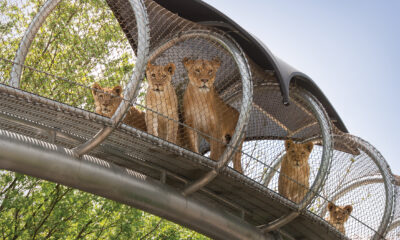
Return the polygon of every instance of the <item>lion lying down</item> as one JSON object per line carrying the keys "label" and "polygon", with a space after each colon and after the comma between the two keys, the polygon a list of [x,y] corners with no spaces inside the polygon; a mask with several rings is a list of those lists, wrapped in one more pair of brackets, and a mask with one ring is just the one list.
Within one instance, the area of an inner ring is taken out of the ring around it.
{"label": "lion lying down", "polygon": [[[96,113],[107,117],[111,118],[117,109],[123,98],[122,93],[123,90],[121,86],[116,86],[112,88],[103,88],[97,83],[92,84],[92,96],[93,94],[96,109]],[[122,122],[138,129],[142,131],[147,131],[145,120],[145,114],[141,111],[132,106],[128,110]]]}

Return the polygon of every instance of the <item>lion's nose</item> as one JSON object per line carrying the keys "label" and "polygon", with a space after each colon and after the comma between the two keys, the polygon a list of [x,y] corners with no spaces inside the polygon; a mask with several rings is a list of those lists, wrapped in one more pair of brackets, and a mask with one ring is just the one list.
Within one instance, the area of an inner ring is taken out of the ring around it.
{"label": "lion's nose", "polygon": [[208,82],[208,79],[202,79],[200,80],[204,83]]}

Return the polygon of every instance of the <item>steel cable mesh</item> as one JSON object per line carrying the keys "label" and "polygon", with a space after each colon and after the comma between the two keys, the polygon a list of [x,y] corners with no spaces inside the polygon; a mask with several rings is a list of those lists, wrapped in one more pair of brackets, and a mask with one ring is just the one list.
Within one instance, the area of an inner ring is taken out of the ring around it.
{"label": "steel cable mesh", "polygon": [[[128,81],[135,62],[135,54],[132,50],[138,45],[135,18],[127,17],[133,13],[126,1],[116,1],[108,1],[111,11],[105,1],[62,1],[48,18],[36,37],[24,65],[24,73],[21,80],[21,89],[82,109],[96,112],[106,117],[112,117],[113,111],[94,104],[93,94],[109,103],[127,101],[121,94]],[[279,178],[283,177],[307,191],[316,179],[323,154],[321,143],[321,128],[316,115],[302,96],[302,91],[295,86],[291,87],[290,106],[284,106],[278,84],[272,72],[264,71],[249,60],[254,90],[250,119],[245,133],[241,156],[243,174],[279,194]],[[150,109],[145,101],[149,76],[143,81],[137,99],[125,116],[124,123],[144,131],[149,130],[145,123],[145,114],[152,111],[167,122],[179,123],[177,145],[189,149],[187,131],[194,131],[203,136],[199,146],[199,153],[209,157],[210,142],[227,145],[226,139],[218,139],[187,124],[184,118],[183,99],[189,80],[188,71],[183,62],[184,57],[194,60],[203,59],[210,61],[217,58],[220,62],[214,85],[217,95],[227,104],[240,113],[243,89],[239,67],[232,55],[220,42],[203,36],[180,38],[185,35],[203,31],[230,39],[226,33],[188,21],[168,11],[153,1],[144,1],[149,14],[151,64],[165,66],[171,62],[175,65],[171,82],[177,98],[178,119],[168,116],[169,111],[160,113],[158,108]],[[370,238],[378,230],[386,202],[384,184],[378,182],[381,172],[367,154],[359,149],[352,140],[335,142],[335,149],[329,175],[318,197],[307,209],[325,219],[327,200],[334,202],[338,205],[352,204],[353,211],[345,226],[347,236],[356,239]],[[8,84],[15,51],[27,25],[42,2],[8,0],[0,6],[2,27],[0,31],[3,35],[0,41],[0,83]],[[63,126],[55,126],[53,121],[61,116],[39,114],[31,120],[53,128],[60,127],[73,138],[55,138],[55,143],[71,148],[92,137],[93,131],[111,123],[103,119],[95,123],[82,120],[78,126],[74,117],[56,120]],[[314,145],[308,161],[310,172],[307,186],[298,181],[299,176],[282,173],[280,161],[286,153],[285,139],[293,139],[297,144],[312,141]],[[139,145],[132,149],[122,142],[132,143],[132,139],[114,131],[107,140],[115,147],[128,149],[124,153],[142,162],[151,161],[162,164],[163,159],[139,141],[134,142]],[[50,139],[46,131],[32,131],[30,127],[19,126],[17,130],[12,120],[2,120],[0,128],[17,132],[43,140]],[[334,199],[336,193],[358,181],[362,184]],[[9,13],[17,13],[23,16],[16,25],[11,24]],[[33,117],[22,107],[15,105],[15,111],[20,113],[20,117]],[[388,239],[395,239],[398,234],[398,227],[388,233]],[[44,112],[39,104],[32,106],[31,112]],[[172,143],[161,141],[163,148],[174,147]],[[209,99],[195,98],[196,103],[203,103]],[[101,88],[93,87],[95,82],[100,84]],[[225,118],[233,118],[229,112]],[[95,155],[105,153],[96,150]],[[169,44],[174,38],[180,40]],[[365,211],[371,206],[375,207],[370,211]],[[399,219],[397,211],[394,220]],[[121,85],[121,90],[113,87]],[[211,163],[203,166],[213,167]],[[320,110],[319,115],[325,114]],[[6,115],[11,113],[1,112]]]}
{"label": "steel cable mesh", "polygon": [[400,180],[399,176],[395,176],[395,186],[396,190],[395,201],[395,210],[393,215],[393,219],[391,223],[388,227],[386,238],[391,240],[398,239],[400,238]]}
{"label": "steel cable mesh", "polygon": [[[119,25],[105,1],[76,1],[64,1],[60,2],[41,27],[33,42],[24,64],[30,68],[25,67],[21,80],[21,89],[64,103],[87,110],[94,109],[93,99],[90,93],[90,84],[96,82],[106,86],[113,86],[119,84],[125,85],[134,66],[134,54]],[[18,46],[17,44],[42,2],[28,1],[5,1],[5,5],[18,7],[12,10],[17,14],[26,16],[17,24],[9,26],[7,37],[2,39],[2,45],[7,46],[1,49],[0,58],[11,60]],[[10,63],[5,63],[3,59],[2,63],[7,67],[2,72],[1,83],[7,83],[10,75]],[[125,4],[121,9],[129,9],[129,5]],[[133,32],[136,26],[131,25]],[[25,27],[17,28],[20,24]]]}
{"label": "steel cable mesh", "polygon": [[[390,195],[386,193],[392,189],[387,189],[384,183],[384,174],[388,174],[384,160],[381,156],[365,152],[363,144],[365,143],[343,134],[339,134],[334,136],[335,144],[335,148],[329,174],[326,180],[325,184],[312,204],[308,209],[315,214],[328,221],[331,215],[328,203],[332,203],[340,207],[344,207],[350,205],[352,208],[350,215],[344,226],[346,236],[352,239],[371,239],[378,236],[380,229],[389,216],[385,214],[387,206],[390,202]],[[384,170],[380,169],[377,164],[380,164]]]}
{"label": "steel cable mesh", "polygon": [[[77,107],[90,110],[94,108],[90,91],[108,101],[121,101],[120,93],[102,87],[112,87],[118,83],[126,83],[126,73],[133,68],[133,58],[129,58],[130,54],[126,43],[118,28],[106,27],[105,32],[110,32],[122,38],[111,38],[117,42],[106,44],[108,51],[93,60],[93,56],[83,50],[100,47],[90,45],[96,43],[97,38],[91,39],[83,39],[85,33],[102,29],[103,25],[86,24],[83,29],[67,28],[69,23],[74,24],[72,16],[80,12],[75,10],[67,19],[67,24],[57,24],[57,19],[51,19],[61,14],[66,7],[76,8],[74,4],[82,4],[78,2],[71,2],[68,6],[59,5],[43,27],[43,31],[38,34],[32,47],[33,52],[28,57],[24,65],[24,73],[22,81],[22,89]],[[264,93],[264,89],[256,92],[253,107],[254,116],[246,135],[247,140],[253,140],[257,144],[245,143],[243,150],[244,171],[252,178],[262,183],[264,166],[252,163],[249,159],[253,160],[261,157],[255,155],[255,149],[264,149],[267,143],[272,151],[281,152],[283,144],[274,140],[254,140],[258,138],[264,139],[284,139],[289,132],[288,128],[293,128],[292,138],[299,140],[312,136],[297,127],[313,129],[309,125],[313,120],[309,113],[304,114],[301,104],[294,100],[295,104],[290,107],[298,116],[294,121],[290,120],[281,103],[279,89],[273,86],[271,97],[267,96],[268,101],[259,100]],[[221,65],[217,72],[215,87],[216,91],[224,101],[229,102],[232,107],[239,110],[242,103],[239,94],[242,90],[238,68],[231,55],[217,42],[200,37],[195,37],[181,42],[167,49],[157,59],[153,59],[153,64],[164,65],[173,61],[176,67],[173,83],[181,103],[185,85],[188,81],[185,67],[181,64],[184,57],[210,60],[216,57],[221,61]],[[152,49],[155,50],[168,40],[191,30],[202,30],[206,28],[182,19],[170,13],[150,0],[146,2],[149,12],[151,33],[153,37],[151,43]],[[72,49],[70,57],[63,56],[58,62],[57,54],[49,58],[43,58],[34,62],[34,52],[42,50],[40,39],[48,39],[49,46],[45,47],[45,53],[55,51],[67,52]],[[52,31],[59,31],[46,23],[52,23],[56,26],[64,26],[65,32],[55,32],[56,36],[67,36],[71,33],[71,39],[67,38],[66,42],[72,41],[76,47],[63,49],[62,41],[53,40]],[[133,33],[135,29],[123,19],[117,17],[132,47],[137,43]],[[276,81],[271,74],[259,73],[254,82],[260,85]],[[145,91],[141,91],[136,109],[150,111],[143,102]],[[63,120],[63,128],[70,132],[75,127],[73,118]],[[84,129],[78,129],[80,139],[87,139],[91,137],[91,132]],[[50,116],[46,119],[35,119],[50,127],[55,116]],[[101,83],[101,88],[90,89],[86,86],[96,81]],[[203,141],[200,145],[199,151],[205,153],[210,147]],[[258,123],[260,117],[266,121],[262,126],[269,125],[257,130]],[[98,112],[96,108],[96,112],[108,117],[112,116],[112,111]],[[65,71],[64,66],[78,66],[70,71]],[[278,120],[289,124],[289,127],[277,123],[276,118],[283,118]],[[126,9],[116,3],[113,9]],[[265,117],[266,110],[272,110],[272,114]],[[78,55],[83,57],[83,60],[73,58]],[[257,67],[252,65],[253,72],[257,72]],[[315,171],[312,171],[311,178],[315,178]],[[125,63],[121,68],[118,61]],[[196,99],[195,101],[206,101],[206,99]],[[184,143],[188,140],[183,138],[180,142]],[[78,8],[86,7],[89,13],[89,7],[85,5]],[[144,81],[142,89],[147,88]],[[175,121],[178,119],[168,119],[168,121]],[[215,139],[211,137],[212,141],[222,141]],[[10,66],[11,62],[3,61]],[[46,32],[50,32],[50,36],[46,36]],[[39,107],[34,111],[42,111]],[[88,17],[95,16],[88,13]],[[106,14],[111,14],[105,10]],[[250,153],[246,151],[252,149]],[[94,18],[98,22],[102,22]]]}

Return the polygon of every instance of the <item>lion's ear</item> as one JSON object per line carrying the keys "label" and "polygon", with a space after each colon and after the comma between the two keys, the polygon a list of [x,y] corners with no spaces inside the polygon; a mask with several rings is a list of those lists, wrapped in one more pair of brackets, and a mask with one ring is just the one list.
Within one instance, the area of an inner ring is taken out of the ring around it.
{"label": "lion's ear", "polygon": [[182,62],[184,65],[186,69],[192,68],[190,67],[194,64],[194,60],[188,59],[190,58],[185,57],[182,61]]}
{"label": "lion's ear", "polygon": [[117,96],[120,96],[122,93],[122,87],[118,85],[113,88],[113,92],[115,92]]}
{"label": "lion's ear", "polygon": [[94,96],[98,93],[99,89],[101,92],[102,88],[96,81],[92,86],[91,89],[92,87],[92,95]]}
{"label": "lion's ear", "polygon": [[286,140],[285,143],[285,149],[287,150],[293,147],[294,143],[293,141],[289,139],[290,140]]}
{"label": "lion's ear", "polygon": [[212,61],[213,66],[216,70],[217,69],[221,66],[221,61],[219,57],[214,57]]}
{"label": "lion's ear", "polygon": [[335,205],[333,203],[329,202],[327,208],[330,213],[335,207]]}
{"label": "lion's ear", "polygon": [[165,66],[165,71],[170,72],[168,73],[172,76],[173,75],[176,68],[174,63],[170,63]]}
{"label": "lion's ear", "polygon": [[351,211],[352,213],[353,207],[350,205],[345,206],[344,208],[348,213],[350,216]]}
{"label": "lion's ear", "polygon": [[146,70],[152,69],[150,68],[153,66],[149,60],[146,67]]}
{"label": "lion's ear", "polygon": [[304,144],[304,147],[311,153],[312,150],[314,145],[312,142],[307,142],[309,143]]}

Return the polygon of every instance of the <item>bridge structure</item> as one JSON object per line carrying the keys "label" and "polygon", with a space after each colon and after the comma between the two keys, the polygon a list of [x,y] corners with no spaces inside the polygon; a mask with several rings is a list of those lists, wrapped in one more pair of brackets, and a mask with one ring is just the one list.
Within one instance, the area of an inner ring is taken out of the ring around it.
{"label": "bridge structure", "polygon": [[[382,155],[370,143],[349,133],[336,111],[313,80],[272,54],[265,45],[216,9],[199,0],[106,0],[105,4],[113,14],[130,46],[128,53],[134,56],[134,68],[129,73],[121,103],[111,118],[96,114],[80,102],[63,102],[58,96],[66,93],[39,86],[29,87],[29,81],[36,77],[48,82],[67,85],[81,94],[80,99],[90,98],[91,82],[79,82],[29,65],[26,60],[30,51],[34,50],[34,43],[46,21],[61,4],[62,0],[47,0],[37,13],[21,38],[19,47],[13,59],[0,56],[1,68],[0,81],[0,168],[33,176],[63,184],[135,207],[188,227],[215,239],[398,239],[400,235],[399,179],[395,178]],[[210,144],[204,140],[219,141],[186,124],[181,118],[177,121],[146,107],[139,95],[146,83],[144,75],[147,61],[160,66],[172,62],[176,67],[172,82],[179,100],[178,108],[182,110],[182,99],[189,80],[182,60],[186,58],[211,60],[216,57],[221,60],[214,86],[221,99],[240,113],[235,132],[228,143],[222,156],[216,161],[209,158]],[[309,159],[310,171],[308,192],[300,202],[293,202],[278,193],[279,178],[284,177],[296,183],[295,177],[282,173],[280,167],[285,151],[284,141],[289,139],[298,143],[313,142],[314,146]],[[178,122],[182,140],[175,144],[123,123],[126,114],[131,106],[155,113],[169,121]],[[329,215],[327,207],[330,202],[340,206],[352,204],[353,210],[345,225],[346,233],[340,232],[326,221]],[[186,131],[196,131],[200,136],[199,153],[194,153],[187,144]],[[231,159],[237,151],[241,151],[243,173],[231,168]]]}

